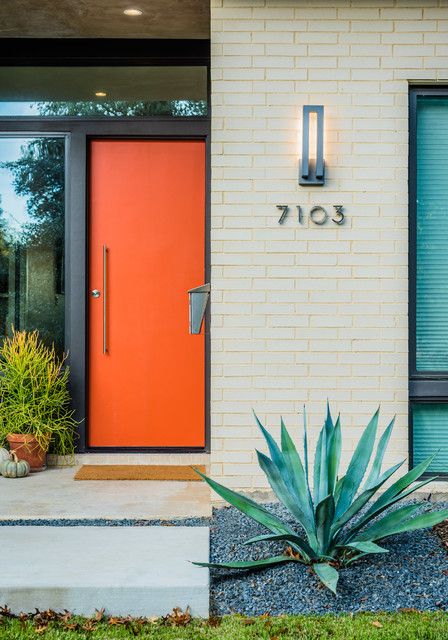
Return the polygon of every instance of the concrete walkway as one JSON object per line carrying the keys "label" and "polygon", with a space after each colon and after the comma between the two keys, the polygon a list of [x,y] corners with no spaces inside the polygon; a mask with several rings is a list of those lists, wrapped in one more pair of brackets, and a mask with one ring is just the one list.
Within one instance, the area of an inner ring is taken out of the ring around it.
{"label": "concrete walkway", "polygon": [[73,477],[77,467],[49,468],[44,472],[33,474],[26,478],[18,479],[7,479],[0,476],[0,520],[28,519],[158,519],[167,520],[188,517],[207,517],[211,515],[210,489],[202,482],[138,481],[75,481]]}
{"label": "concrete walkway", "polygon": [[0,575],[0,604],[6,604],[16,613],[33,611],[36,607],[42,610],[50,608],[59,611],[66,609],[77,614],[91,616],[96,609],[105,608],[107,614],[121,616],[160,616],[171,612],[174,607],[190,607],[193,615],[206,617],[209,610],[209,569],[195,567],[190,561],[209,561],[209,532],[207,527],[85,527],[15,526],[0,528],[0,546],[4,550]]}

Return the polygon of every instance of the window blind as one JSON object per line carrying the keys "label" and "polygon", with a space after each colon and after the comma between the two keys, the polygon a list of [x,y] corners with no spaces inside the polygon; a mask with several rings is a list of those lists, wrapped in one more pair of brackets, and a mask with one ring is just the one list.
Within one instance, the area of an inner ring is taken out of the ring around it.
{"label": "window blind", "polygon": [[417,104],[417,268],[416,295],[416,359],[417,371],[432,371],[437,372],[448,371],[448,97],[432,96],[419,96]]}
{"label": "window blind", "polygon": [[448,472],[448,403],[415,403],[413,406],[413,462],[414,466],[421,462],[430,455],[437,452],[436,456],[428,470],[428,472],[444,473]]}

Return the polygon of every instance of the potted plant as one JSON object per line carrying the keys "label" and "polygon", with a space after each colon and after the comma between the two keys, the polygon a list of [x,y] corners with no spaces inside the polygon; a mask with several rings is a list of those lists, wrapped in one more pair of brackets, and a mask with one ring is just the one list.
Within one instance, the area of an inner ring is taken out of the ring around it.
{"label": "potted plant", "polygon": [[46,455],[49,450],[62,456],[73,455],[76,423],[70,405],[70,397],[68,389],[69,368],[65,366],[66,354],[59,358],[56,354],[54,347],[47,347],[39,338],[38,331],[29,332],[13,330],[13,336],[5,339],[0,351],[0,447],[8,441],[11,451],[15,451],[20,459],[28,461],[31,471],[39,471],[45,468]]}

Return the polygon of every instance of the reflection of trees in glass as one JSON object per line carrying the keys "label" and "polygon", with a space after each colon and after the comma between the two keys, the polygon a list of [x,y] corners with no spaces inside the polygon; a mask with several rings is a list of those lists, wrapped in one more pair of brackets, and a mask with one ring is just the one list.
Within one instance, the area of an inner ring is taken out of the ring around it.
{"label": "reflection of trees in glass", "polygon": [[65,102],[39,102],[37,106],[40,114],[44,116],[67,116],[86,117],[90,116],[113,117],[165,116],[176,117],[198,117],[207,115],[207,106],[206,101],[202,100],[195,101],[191,100],[173,100],[171,101],[156,101],[152,102],[142,101],[129,102],[125,101],[97,101],[85,102],[81,101]]}
{"label": "reflection of trees in glass", "polygon": [[34,244],[59,244],[64,237],[64,138],[35,138],[21,146],[21,156],[18,160],[2,162],[0,166],[9,170],[12,174],[15,193],[26,198],[27,212],[30,220],[22,225],[17,240],[23,246]]}
{"label": "reflection of trees in glass", "polygon": [[64,157],[65,147],[63,138],[36,137],[21,145],[18,159],[2,161],[0,167],[11,173],[11,184],[16,195],[24,200],[27,217],[23,220],[17,217],[19,210],[8,211],[15,223],[8,225],[3,216],[0,232],[5,254],[1,259],[1,303],[0,316],[1,334],[9,334],[12,325],[19,329],[38,330],[46,344],[54,344],[58,351],[62,351],[64,344],[64,302],[60,286],[63,260],[62,255],[64,236],[64,176],[65,166]]}

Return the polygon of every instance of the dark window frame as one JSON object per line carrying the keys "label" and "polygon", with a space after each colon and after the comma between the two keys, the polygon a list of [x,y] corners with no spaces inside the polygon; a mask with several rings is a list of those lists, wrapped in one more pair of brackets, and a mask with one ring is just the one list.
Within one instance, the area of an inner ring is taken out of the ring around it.
{"label": "dark window frame", "polygon": [[208,115],[201,117],[170,117],[84,118],[16,116],[0,116],[0,135],[36,135],[57,133],[66,137],[65,290],[65,347],[69,352],[69,364],[71,368],[70,388],[75,416],[79,419],[77,453],[95,452],[208,453],[210,448],[210,304],[206,312],[205,323],[205,447],[89,447],[87,418],[88,362],[88,152],[89,140],[93,138],[118,139],[187,139],[204,140],[206,144],[206,179],[204,187],[206,198],[205,245],[204,249],[205,265],[204,281],[208,283],[210,276],[210,45],[209,40],[81,40],[73,39],[57,40],[0,39],[0,66],[119,66],[136,65],[187,66],[198,65],[207,67],[207,79]]}
{"label": "dark window frame", "polygon": [[[448,403],[448,371],[418,371],[416,364],[416,301],[417,273],[417,130],[417,102],[419,96],[441,96],[448,97],[448,85],[436,86],[432,85],[410,86],[409,93],[409,158],[408,167],[409,197],[409,251],[408,260],[409,294],[408,300],[409,322],[408,334],[409,344],[409,444],[409,467],[413,467],[413,405],[424,403]],[[437,472],[438,478],[448,481],[448,472]],[[423,477],[433,476],[433,473],[427,473]]]}

